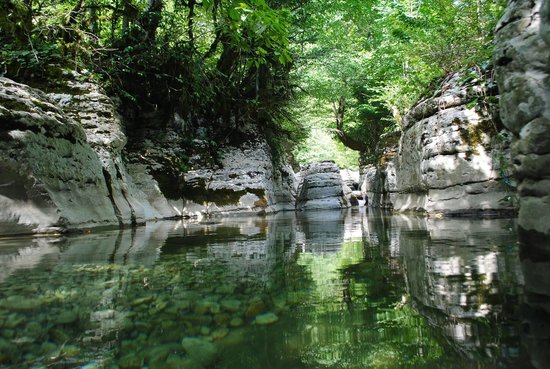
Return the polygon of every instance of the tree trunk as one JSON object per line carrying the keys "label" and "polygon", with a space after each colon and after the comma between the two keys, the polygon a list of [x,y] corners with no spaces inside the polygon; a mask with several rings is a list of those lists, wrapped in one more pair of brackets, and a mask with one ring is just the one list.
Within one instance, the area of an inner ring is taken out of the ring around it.
{"label": "tree trunk", "polygon": [[335,119],[336,125],[335,133],[338,138],[342,144],[351,149],[357,151],[362,152],[366,152],[368,148],[365,144],[351,137],[345,133],[344,128],[344,122],[346,107],[346,103],[345,99],[342,95],[337,102],[333,102],[333,111]]}
{"label": "tree trunk", "polygon": [[77,38],[77,34],[74,29],[75,25],[76,25],[78,16],[79,16],[82,9],[83,0],[78,0],[76,4],[72,9],[68,15],[66,20],[64,26],[63,38],[66,43],[74,42]]}
{"label": "tree trunk", "polygon": [[194,19],[195,13],[194,13],[196,2],[195,0],[188,0],[187,4],[189,9],[188,17],[187,22],[188,20],[188,28],[187,32],[188,32],[189,43],[191,48],[194,49],[194,33],[193,29],[194,25]]}
{"label": "tree trunk", "polygon": [[30,36],[33,26],[32,22],[33,18],[33,8],[32,10],[33,4],[33,0],[25,0],[24,5],[25,3],[26,10],[25,19],[24,17],[23,27],[26,34],[30,37]]}
{"label": "tree trunk", "polygon": [[160,24],[162,17],[162,10],[164,6],[163,0],[149,0],[147,9],[142,19],[142,26],[145,32],[146,36],[146,40],[150,43],[154,43],[156,36],[156,32]]}

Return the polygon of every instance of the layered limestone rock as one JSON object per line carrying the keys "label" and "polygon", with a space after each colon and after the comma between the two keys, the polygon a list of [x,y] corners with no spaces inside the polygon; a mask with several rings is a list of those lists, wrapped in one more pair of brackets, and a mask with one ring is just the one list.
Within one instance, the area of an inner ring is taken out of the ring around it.
{"label": "layered limestone rock", "polygon": [[243,143],[240,147],[225,147],[221,154],[220,164],[218,168],[203,168],[186,172],[183,177],[182,190],[183,215],[192,217],[210,215],[247,214],[263,214],[294,209],[294,198],[295,176],[291,167],[286,165],[275,166],[267,144],[264,140],[258,140],[254,142]]}
{"label": "layered limestone rock", "polygon": [[349,202],[351,206],[361,206],[365,205],[365,202],[363,194],[360,189],[359,181],[360,181],[360,172],[348,169],[343,169],[339,171],[344,185],[344,194],[346,198]]}
{"label": "layered limestone rock", "polygon": [[84,130],[61,109],[42,92],[4,78],[0,78],[0,214],[1,234],[19,233],[40,230],[53,227],[64,227],[74,223],[84,226],[119,223],[110,199],[101,163],[96,153],[88,143]]}
{"label": "layered limestone rock", "polygon": [[497,27],[495,57],[497,77],[501,92],[500,104],[502,121],[507,128],[514,133],[517,140],[514,146],[514,168],[519,181],[518,193],[521,198],[519,225],[525,230],[550,237],[550,22],[550,3],[538,0],[526,2],[511,2]]}
{"label": "layered limestone rock", "polygon": [[393,209],[397,192],[396,183],[395,165],[392,161],[383,166],[369,165],[362,169],[362,177],[363,179],[361,189],[368,201],[368,205],[375,208],[388,209]]}
{"label": "layered limestone rock", "polygon": [[223,149],[219,166],[189,171],[177,160],[182,151],[183,139],[173,131],[162,135],[172,137],[171,144],[156,151],[158,155],[145,156],[147,151],[154,151],[152,142],[143,142],[143,151],[130,153],[126,149],[127,139],[113,102],[96,84],[76,81],[75,75],[70,75],[65,82],[51,88],[48,94],[4,78],[0,80],[0,234],[58,231],[75,228],[142,223],[148,220],[178,217],[239,213],[267,213],[294,208],[294,174],[290,166],[274,165],[267,143],[263,141]]}
{"label": "layered limestone rock", "polygon": [[363,169],[363,190],[367,193],[371,205],[394,209],[398,211],[417,210],[449,215],[458,214],[490,214],[514,211],[513,188],[508,172],[509,158],[509,133],[500,129],[498,117],[494,111],[496,88],[490,70],[475,69],[450,74],[433,95],[417,103],[403,119],[403,130],[396,157],[386,155],[384,165]]}
{"label": "layered limestone rock", "polygon": [[[76,121],[84,130],[88,143],[96,153],[101,163],[111,203],[120,224],[135,223],[141,223],[147,220],[178,216],[178,211],[169,205],[157,186],[151,182],[145,187],[138,188],[128,173],[123,159],[122,152],[127,142],[122,123],[113,102],[98,85],[87,82],[78,82],[74,77],[66,80],[60,88],[61,92],[54,92],[47,94],[68,116]],[[156,201],[150,202],[150,197]]]}
{"label": "layered limestone rock", "polygon": [[497,77],[501,92],[500,104],[502,121],[506,127],[514,133],[513,158],[515,172],[519,182],[518,191],[520,200],[519,223],[522,264],[526,285],[525,289],[526,299],[522,307],[524,344],[530,353],[533,366],[540,369],[550,367],[550,331],[548,323],[550,319],[550,280],[547,275],[550,265],[550,1],[534,0],[530,1],[509,1],[506,11],[496,28],[495,57]]}
{"label": "layered limestone rock", "polygon": [[306,166],[298,173],[297,177],[299,185],[297,190],[296,207],[297,210],[315,209],[335,209],[349,207],[350,204],[344,193],[345,187],[347,192],[352,192],[343,182],[339,169],[333,161],[324,161],[323,162],[310,164]]}

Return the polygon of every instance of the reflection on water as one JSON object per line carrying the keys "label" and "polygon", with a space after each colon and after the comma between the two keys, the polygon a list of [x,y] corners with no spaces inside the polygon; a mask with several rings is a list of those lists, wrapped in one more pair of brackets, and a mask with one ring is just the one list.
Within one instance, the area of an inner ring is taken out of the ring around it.
{"label": "reflection on water", "polygon": [[530,357],[538,356],[534,349],[524,353],[519,308],[524,302],[524,286],[513,220],[435,220],[418,217],[392,216],[355,209],[346,211],[287,213],[265,218],[215,219],[204,223],[160,222],[138,228],[56,238],[0,239],[0,368],[378,368],[530,368]]}

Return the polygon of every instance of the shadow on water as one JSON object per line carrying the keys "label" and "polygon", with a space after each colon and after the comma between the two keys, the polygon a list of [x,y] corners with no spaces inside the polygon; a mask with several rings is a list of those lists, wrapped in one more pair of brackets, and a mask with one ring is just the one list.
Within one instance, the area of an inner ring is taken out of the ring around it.
{"label": "shadow on water", "polygon": [[[185,222],[159,222],[138,228],[56,238],[0,239],[0,368],[244,368],[528,368],[541,357],[545,346],[532,338],[544,336],[546,317],[535,300],[540,294],[536,280],[526,295],[513,220],[430,219],[412,216],[397,216],[358,209],[353,210],[285,213],[263,218],[223,218],[201,223]],[[525,334],[526,321],[532,330]]]}

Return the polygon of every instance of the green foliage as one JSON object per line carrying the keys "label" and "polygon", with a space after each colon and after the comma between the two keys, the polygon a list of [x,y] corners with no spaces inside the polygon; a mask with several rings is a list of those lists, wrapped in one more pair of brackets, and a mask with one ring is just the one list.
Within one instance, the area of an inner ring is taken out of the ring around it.
{"label": "green foliage", "polygon": [[[491,52],[492,30],[504,6],[504,0],[337,0],[328,2],[323,0],[5,0],[0,5],[0,74],[24,82],[48,81],[59,77],[59,72],[65,69],[92,71],[91,76],[102,81],[123,103],[122,111],[138,128],[150,124],[159,125],[168,124],[177,113],[185,122],[180,128],[191,137],[216,141],[220,145],[249,139],[241,133],[261,134],[269,138],[274,154],[282,156],[307,137],[309,126],[324,130],[372,162],[376,162],[380,135],[398,130],[401,117],[433,79],[459,67],[488,59]],[[304,161],[317,156],[298,152]],[[306,151],[312,145],[301,145]]]}
{"label": "green foliage", "polygon": [[247,139],[241,132],[267,131],[272,132],[274,147],[282,145],[291,138],[297,139],[284,116],[287,102],[291,98],[288,75],[292,61],[288,37],[290,13],[280,6],[272,7],[264,0],[121,0],[56,0],[52,1],[8,0],[0,5],[0,40],[2,44],[0,67],[2,74],[13,79],[32,84],[55,81],[62,69],[87,70],[122,101],[122,112],[134,125],[131,130],[149,125],[166,125],[178,114],[185,122],[181,128],[191,137],[212,140],[220,144]]}
{"label": "green foliage", "polygon": [[[421,1],[403,0],[382,1],[366,0],[341,0],[328,3],[320,0],[311,0],[295,14],[296,37],[292,46],[299,56],[294,77],[302,89],[303,106],[312,105],[308,100],[315,99],[318,103],[317,114],[325,115],[323,127],[339,131],[336,137],[348,146],[361,152],[372,163],[377,161],[377,147],[381,135],[398,130],[401,118],[433,80],[461,67],[490,59],[491,51],[492,31],[505,5],[504,0],[425,0]],[[331,109],[335,105],[346,109]],[[332,111],[343,112],[340,117]]]}

